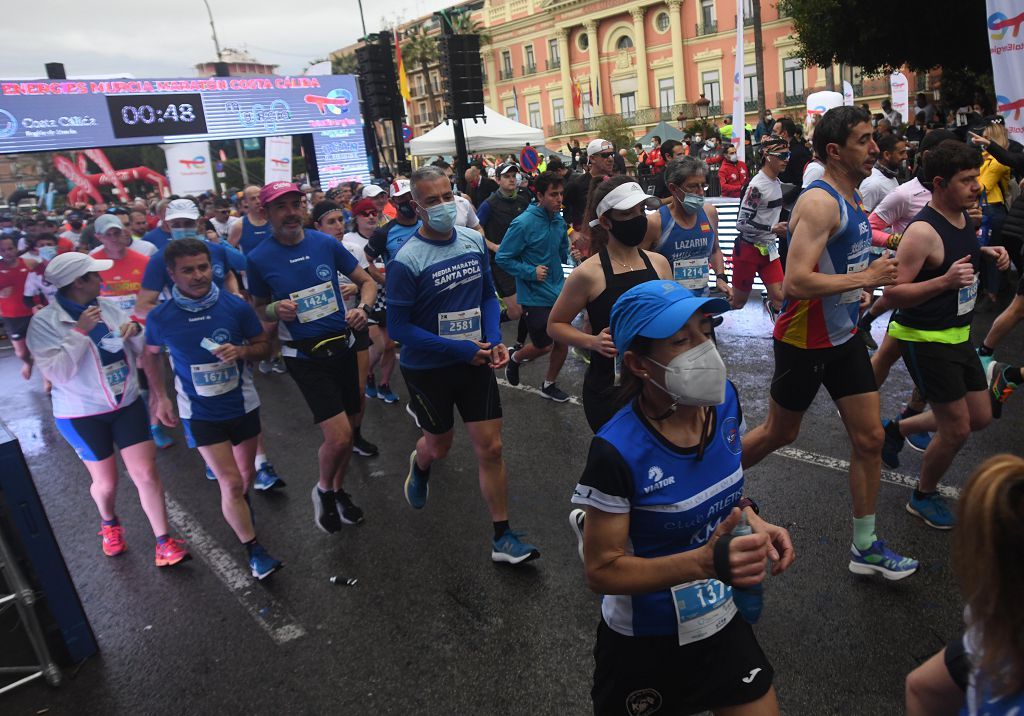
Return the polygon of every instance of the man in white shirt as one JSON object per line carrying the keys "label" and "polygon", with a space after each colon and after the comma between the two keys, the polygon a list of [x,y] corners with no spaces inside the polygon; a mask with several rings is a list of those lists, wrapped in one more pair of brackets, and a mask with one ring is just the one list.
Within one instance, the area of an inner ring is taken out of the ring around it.
{"label": "man in white shirt", "polygon": [[907,157],[907,148],[906,141],[893,134],[886,134],[875,140],[879,148],[879,155],[870,175],[862,182],[859,188],[866,213],[870,213],[887,195],[898,187],[897,173],[901,164]]}

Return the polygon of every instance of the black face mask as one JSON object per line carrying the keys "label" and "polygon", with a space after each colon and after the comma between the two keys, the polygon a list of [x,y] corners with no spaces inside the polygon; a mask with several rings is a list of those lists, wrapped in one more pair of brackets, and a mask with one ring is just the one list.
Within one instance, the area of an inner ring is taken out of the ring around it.
{"label": "black face mask", "polygon": [[416,212],[414,207],[408,202],[397,204],[396,210],[403,218],[412,219],[416,217]]}
{"label": "black face mask", "polygon": [[618,241],[627,246],[634,247],[639,245],[643,240],[647,230],[648,221],[645,213],[630,219],[620,221],[609,218],[612,225],[611,232]]}

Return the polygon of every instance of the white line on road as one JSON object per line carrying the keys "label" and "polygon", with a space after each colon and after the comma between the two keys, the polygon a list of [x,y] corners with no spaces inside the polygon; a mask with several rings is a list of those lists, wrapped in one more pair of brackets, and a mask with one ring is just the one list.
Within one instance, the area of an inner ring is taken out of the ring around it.
{"label": "white line on road", "polygon": [[255,584],[250,574],[239,566],[236,558],[220,547],[198,522],[170,496],[166,495],[166,506],[169,519],[183,538],[187,541],[190,552],[202,558],[213,573],[224,583],[247,612],[269,635],[276,644],[280,645],[306,635],[306,629],[290,615],[279,602]]}
{"label": "white line on road", "polygon": [[[777,450],[772,454],[844,473],[848,473],[850,465],[847,461],[837,458],[830,457],[791,447],[784,447]],[[884,469],[880,472],[882,481],[892,484],[913,489],[917,487],[917,478],[894,471]],[[497,379],[499,385],[539,396],[543,396],[540,390],[534,387],[523,384],[513,386],[503,379]],[[940,484],[938,491],[947,498],[956,499],[960,497],[960,489]],[[568,403],[582,406],[581,398],[575,396],[570,396]]]}

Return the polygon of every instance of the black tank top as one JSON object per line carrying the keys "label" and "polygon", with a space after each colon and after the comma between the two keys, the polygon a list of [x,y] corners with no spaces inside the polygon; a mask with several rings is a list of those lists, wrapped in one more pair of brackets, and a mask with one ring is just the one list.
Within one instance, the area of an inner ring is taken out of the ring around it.
{"label": "black tank top", "polygon": [[[659,279],[658,275],[644,251],[636,249],[646,268],[615,274],[607,249],[603,249],[599,254],[599,259],[606,283],[606,289],[586,305],[592,333],[595,336],[610,325],[610,314],[615,301],[629,289],[644,282]],[[601,390],[614,385],[614,360],[592,351],[590,364],[584,376],[584,383],[589,389]]]}
{"label": "black tank top", "polygon": [[925,330],[940,330],[970,325],[978,286],[977,278],[980,260],[980,250],[972,219],[964,213],[965,225],[961,228],[955,227],[941,214],[930,206],[925,206],[910,223],[924,221],[935,229],[943,243],[944,255],[942,263],[934,268],[923,266],[915,278],[914,283],[924,282],[944,275],[953,263],[969,254],[975,271],[975,284],[960,289],[946,290],[916,306],[898,309],[895,320],[900,324],[909,328]]}

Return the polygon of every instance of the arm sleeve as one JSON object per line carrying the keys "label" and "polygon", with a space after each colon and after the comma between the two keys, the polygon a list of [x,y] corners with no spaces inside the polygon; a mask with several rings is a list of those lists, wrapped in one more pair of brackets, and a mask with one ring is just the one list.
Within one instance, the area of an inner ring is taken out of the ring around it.
{"label": "arm sleeve", "polygon": [[633,480],[631,470],[616,448],[603,437],[593,437],[589,451],[585,468],[574,490],[571,501],[575,504],[594,507],[604,512],[623,514],[630,511],[630,497],[633,493]]}
{"label": "arm sleeve", "polygon": [[393,339],[402,344],[412,346],[454,358],[470,364],[479,349],[477,345],[471,341],[459,341],[443,338],[414,324],[412,320],[412,309],[416,302],[415,289],[415,278],[404,264],[398,261],[391,261],[388,265],[386,277],[386,288],[388,304],[388,332]]}
{"label": "arm sleeve", "polygon": [[525,233],[523,223],[514,220],[510,225],[504,237],[499,245],[499,250],[495,255],[495,261],[503,269],[513,276],[526,280],[535,279],[535,268],[519,258],[525,247]]}
{"label": "arm sleeve", "polygon": [[27,343],[36,364],[47,378],[53,383],[62,384],[72,382],[77,376],[79,362],[88,350],[92,341],[89,337],[71,329],[62,338],[47,321],[32,320],[27,335]]}
{"label": "arm sleeve", "polygon": [[497,298],[490,267],[485,248],[481,247],[483,253],[481,261],[483,267],[482,274],[482,287],[481,310],[482,326],[485,340],[493,346],[501,343],[503,339],[501,334],[500,323],[501,306]]}
{"label": "arm sleeve", "polygon": [[168,278],[165,269],[165,265],[162,254],[156,254],[150,258],[146,266],[141,286],[142,289],[158,292],[162,291],[167,286]]}
{"label": "arm sleeve", "polygon": [[1024,153],[1020,152],[1011,152],[992,141],[986,148],[989,153],[994,158],[1000,163],[1010,168],[1016,172],[1024,172]]}
{"label": "arm sleeve", "polygon": [[388,226],[380,228],[374,231],[365,248],[364,251],[368,257],[375,260],[381,257],[386,250]]}

